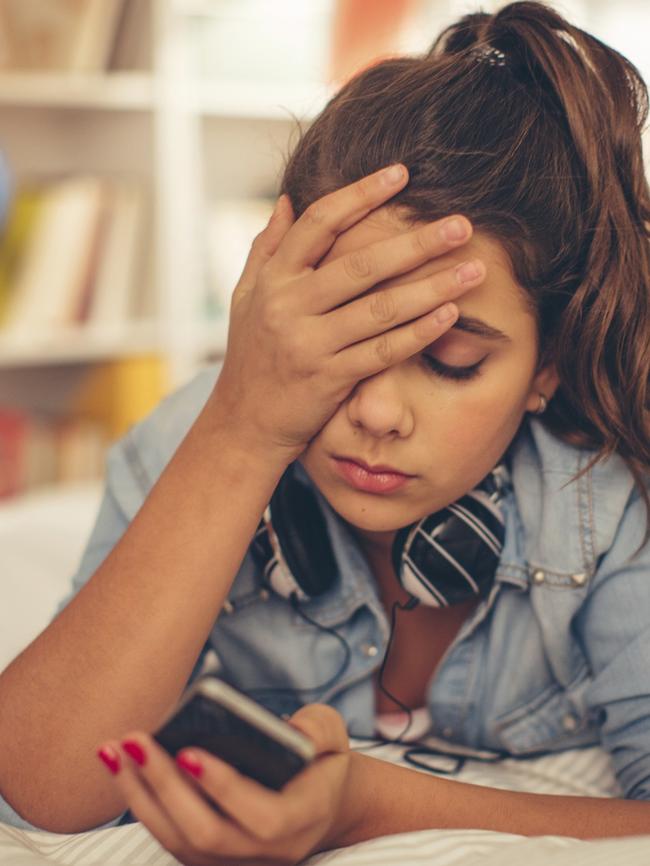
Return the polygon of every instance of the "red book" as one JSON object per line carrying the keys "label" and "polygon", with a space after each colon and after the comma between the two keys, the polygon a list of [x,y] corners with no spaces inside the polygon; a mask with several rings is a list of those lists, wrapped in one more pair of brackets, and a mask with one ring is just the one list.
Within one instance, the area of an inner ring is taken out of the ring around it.
{"label": "red book", "polygon": [[30,422],[26,414],[18,410],[6,408],[0,408],[0,498],[5,498],[16,494],[24,490],[26,466],[26,451]]}

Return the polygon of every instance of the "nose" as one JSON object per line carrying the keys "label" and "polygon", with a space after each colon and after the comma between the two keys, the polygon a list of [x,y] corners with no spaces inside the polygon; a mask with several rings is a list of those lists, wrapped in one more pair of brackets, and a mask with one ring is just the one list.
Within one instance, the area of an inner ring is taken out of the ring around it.
{"label": "nose", "polygon": [[348,397],[346,408],[349,421],[353,427],[361,428],[377,438],[393,434],[401,437],[409,436],[413,428],[413,415],[406,397],[403,376],[398,369],[399,365],[395,365],[358,382]]}

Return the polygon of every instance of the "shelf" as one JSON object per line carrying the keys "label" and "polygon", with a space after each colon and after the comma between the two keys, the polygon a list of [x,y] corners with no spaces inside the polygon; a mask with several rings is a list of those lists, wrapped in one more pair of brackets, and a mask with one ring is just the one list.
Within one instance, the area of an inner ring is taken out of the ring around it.
{"label": "shelf", "polygon": [[294,121],[292,114],[303,120],[311,120],[324,108],[328,100],[334,95],[335,89],[328,84],[314,83],[303,85],[282,82],[267,84],[240,82],[212,82],[205,80],[197,84],[197,103],[195,107],[197,113],[207,118],[227,118]]}
{"label": "shelf", "polygon": [[0,73],[0,106],[51,108],[77,108],[107,110],[148,111],[154,108],[154,88],[152,76],[146,73],[134,72],[85,75],[45,72]]}
{"label": "shelf", "polygon": [[[162,324],[155,321],[132,322],[126,329],[122,326],[96,328],[82,327],[57,329],[54,336],[50,333],[22,335],[0,333],[0,369],[57,364],[82,363],[129,355],[140,355],[155,352],[167,353],[170,349],[169,342],[161,333]],[[174,346],[176,350],[191,351],[198,356],[216,355],[223,356],[226,348],[228,323],[225,318],[200,323],[174,335]]]}
{"label": "shelf", "polygon": [[139,355],[162,350],[158,323],[150,321],[134,322],[126,328],[122,326],[96,328],[82,327],[57,329],[55,333],[31,334],[3,334],[0,330],[0,369],[43,365],[87,362],[128,355]]}
{"label": "shelf", "polygon": [[[111,73],[104,75],[75,75],[49,72],[25,73],[0,73],[0,106],[58,109],[62,108],[128,111],[152,111],[156,104],[154,78],[146,73]],[[213,82],[205,80],[196,84],[194,110],[204,117],[293,121],[294,114],[303,119],[310,119],[320,112],[335,91],[330,85],[320,83],[300,84],[277,82],[262,85],[254,82]]]}

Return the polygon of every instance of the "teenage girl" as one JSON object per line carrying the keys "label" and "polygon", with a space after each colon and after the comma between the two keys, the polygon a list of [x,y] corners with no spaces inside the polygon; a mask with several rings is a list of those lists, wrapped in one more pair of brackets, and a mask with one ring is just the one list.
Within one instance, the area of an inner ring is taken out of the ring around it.
{"label": "teenage girl", "polygon": [[[287,163],[274,216],[255,240],[232,300],[226,358],[171,397],[113,447],[108,457],[106,489],[95,527],[61,614],[0,676],[0,818],[17,825],[68,833],[138,819],[185,864],[298,862],[310,853],[378,836],[421,828],[486,828],[520,834],[592,837],[650,833],[650,712],[649,378],[650,196],[642,165],[641,132],[647,113],[647,91],[636,69],[624,57],[537,2],[515,2],[495,14],[469,14],[443,32],[426,55],[388,59],[358,74],[337,93],[302,138]],[[183,750],[175,763],[150,737],[194,678],[211,663],[227,679],[313,738],[320,757],[279,792],[267,790],[199,749]],[[621,798],[545,796],[478,787],[407,769],[349,750],[348,735],[409,740],[426,732],[452,743],[522,756],[598,743],[610,754]]]}

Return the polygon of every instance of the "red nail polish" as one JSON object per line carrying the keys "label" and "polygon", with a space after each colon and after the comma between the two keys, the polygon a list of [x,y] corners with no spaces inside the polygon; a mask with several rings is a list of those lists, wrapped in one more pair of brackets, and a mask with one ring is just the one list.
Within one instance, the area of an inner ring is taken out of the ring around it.
{"label": "red nail polish", "polygon": [[144,751],[140,745],[134,741],[127,741],[122,741],[121,746],[139,766],[143,766],[146,761],[146,756]]}
{"label": "red nail polish", "polygon": [[176,756],[176,761],[179,766],[195,777],[198,778],[203,774],[203,766],[197,761],[186,754],[180,754]]}
{"label": "red nail polish", "polygon": [[110,747],[103,747],[97,751],[98,757],[103,761],[112,774],[118,774],[120,767],[119,757],[115,750]]}

